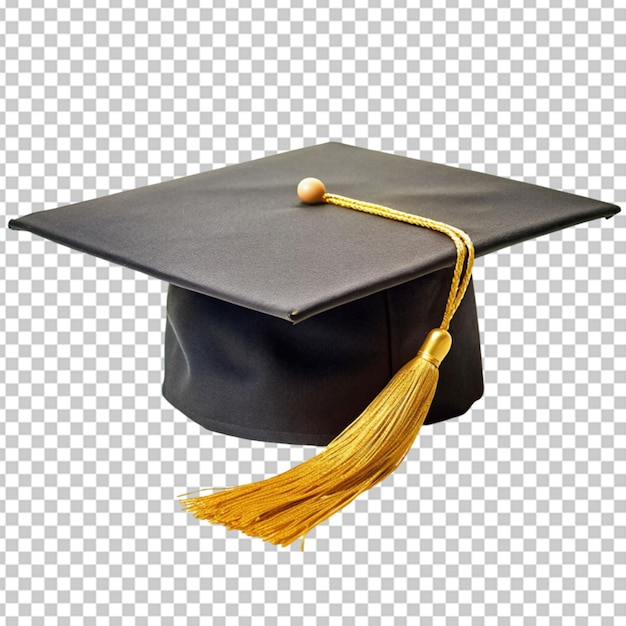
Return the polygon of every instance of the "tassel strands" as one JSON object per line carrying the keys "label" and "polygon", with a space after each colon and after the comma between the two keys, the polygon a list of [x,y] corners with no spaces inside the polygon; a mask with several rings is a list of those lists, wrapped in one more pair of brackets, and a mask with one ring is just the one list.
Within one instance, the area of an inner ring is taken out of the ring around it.
{"label": "tassel strands", "polygon": [[427,360],[416,357],[401,369],[362,414],[328,445],[321,453],[283,473],[262,481],[227,489],[210,495],[187,499],[182,502],[184,508],[196,517],[284,546],[302,538],[314,527],[354,500],[358,495],[374,486],[396,470],[410,449],[425,418],[436,388],[438,369]]}
{"label": "tassel strands", "polygon": [[396,470],[409,452],[427,415],[435,393],[439,376],[438,367],[450,348],[451,340],[447,328],[462,299],[469,282],[473,260],[473,247],[466,233],[448,225],[384,207],[326,193],[322,183],[316,179],[305,179],[298,188],[302,201],[314,203],[322,201],[442,232],[452,239],[456,247],[457,257],[451,288],[441,326],[430,332],[416,357],[401,368],[366,409],[319,454],[281,474],[258,482],[229,488],[210,494],[181,500],[182,507],[199,519],[207,520],[284,547],[305,536],[310,530],[344,507],[365,491],[375,486]]}

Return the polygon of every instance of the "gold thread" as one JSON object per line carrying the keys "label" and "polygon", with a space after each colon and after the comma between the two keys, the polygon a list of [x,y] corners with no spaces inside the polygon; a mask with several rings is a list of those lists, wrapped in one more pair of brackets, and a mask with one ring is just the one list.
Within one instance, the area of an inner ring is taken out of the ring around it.
{"label": "gold thread", "polygon": [[464,296],[470,281],[475,255],[474,246],[469,236],[462,230],[446,223],[396,210],[385,206],[365,202],[330,193],[326,193],[321,197],[324,202],[338,206],[430,229],[446,235],[451,239],[455,246],[457,255],[449,294],[440,328],[447,330]]}
{"label": "gold thread", "polygon": [[322,452],[285,472],[262,481],[221,490],[209,495],[186,498],[181,501],[183,507],[195,516],[280,545],[287,545],[301,538],[304,550],[304,538],[310,530],[355,499],[359,494],[379,483],[399,466],[411,447],[427,415],[435,393],[439,374],[438,366],[450,347],[451,341],[447,328],[464,295],[470,280],[474,257],[474,248],[466,233],[450,225],[376,205],[325,193],[322,200],[333,204],[439,231],[453,240],[457,253],[451,286],[441,327],[430,332],[416,357],[402,367],[357,419],[345,428]]}
{"label": "gold thread", "polygon": [[439,368],[441,361],[429,353],[421,350],[419,351],[418,351],[416,356],[425,360],[429,362],[436,367]]}

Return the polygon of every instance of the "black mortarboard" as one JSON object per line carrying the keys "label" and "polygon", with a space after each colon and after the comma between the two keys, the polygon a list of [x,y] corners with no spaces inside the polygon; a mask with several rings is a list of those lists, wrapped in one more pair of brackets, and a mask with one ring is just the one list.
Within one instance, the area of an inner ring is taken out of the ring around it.
{"label": "black mortarboard", "polygon": [[[324,180],[327,191],[449,224],[469,234],[477,256],[588,220],[615,215],[620,210],[612,204],[502,178],[330,142],[11,220],[10,228],[27,230],[71,247],[150,274],[169,283],[165,345],[164,395],[174,406],[205,427],[228,434],[277,442],[327,444],[359,415],[399,369],[415,355],[428,331],[439,325],[446,303],[457,256],[454,245],[442,234],[327,204],[303,205],[294,190],[301,179],[311,176]],[[425,424],[461,415],[483,394],[480,343],[473,289],[471,282],[449,329],[454,339],[450,355],[441,366],[438,388]]]}

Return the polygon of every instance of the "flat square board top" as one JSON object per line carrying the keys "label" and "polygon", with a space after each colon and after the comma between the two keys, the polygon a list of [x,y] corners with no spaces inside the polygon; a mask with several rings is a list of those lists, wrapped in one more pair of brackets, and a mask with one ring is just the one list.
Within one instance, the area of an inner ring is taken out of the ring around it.
{"label": "flat square board top", "polygon": [[465,230],[471,236],[478,256],[591,219],[612,216],[620,210],[614,205],[513,180],[336,143],[326,143],[25,216],[10,222],[10,228],[26,230],[68,246],[141,271],[178,286],[263,313],[296,322],[345,303],[393,287],[455,263],[455,249],[445,235],[331,205],[303,205],[296,195],[296,187],[303,177],[322,178],[329,192],[445,222]]}

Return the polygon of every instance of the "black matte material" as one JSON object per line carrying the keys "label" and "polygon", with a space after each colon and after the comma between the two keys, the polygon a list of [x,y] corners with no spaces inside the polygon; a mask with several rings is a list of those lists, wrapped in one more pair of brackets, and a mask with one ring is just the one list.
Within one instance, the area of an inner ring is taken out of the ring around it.
{"label": "black matte material", "polygon": [[[440,323],[452,276],[451,270],[445,269],[417,280],[332,309],[295,325],[285,321],[171,285],[168,294],[163,395],[181,411],[208,429],[242,437],[268,441],[325,445],[359,415],[399,368],[415,355],[429,330]],[[464,414],[483,392],[481,359],[474,293],[471,285],[452,323],[453,348],[440,367],[440,381],[426,424]]]}
{"label": "black matte material", "polygon": [[[487,175],[335,143],[327,143],[22,217],[9,223],[10,228],[26,230],[71,247],[150,274],[170,283],[165,348],[164,395],[179,409],[207,428],[240,436],[273,441],[325,444],[360,413],[392,376],[416,352],[429,330],[440,324],[456,254],[450,239],[439,233],[330,205],[304,206],[295,195],[298,182],[309,175],[323,179],[328,191],[443,221],[468,231],[478,256],[554,231],[620,211],[612,204]],[[471,288],[452,323],[453,349],[441,366],[439,387],[427,424],[464,413],[482,393],[479,336],[473,292]]]}
{"label": "black matte material", "polygon": [[333,206],[302,206],[295,193],[298,182],[309,175],[323,179],[330,192],[380,204],[452,224],[469,232],[479,256],[506,246],[592,219],[615,214],[619,209],[613,205],[512,180],[335,143],[327,143],[31,215],[9,222],[12,228],[28,230],[58,242],[144,272],[181,287],[292,321],[299,321],[339,305],[392,287],[454,264],[455,248],[445,235]]}

